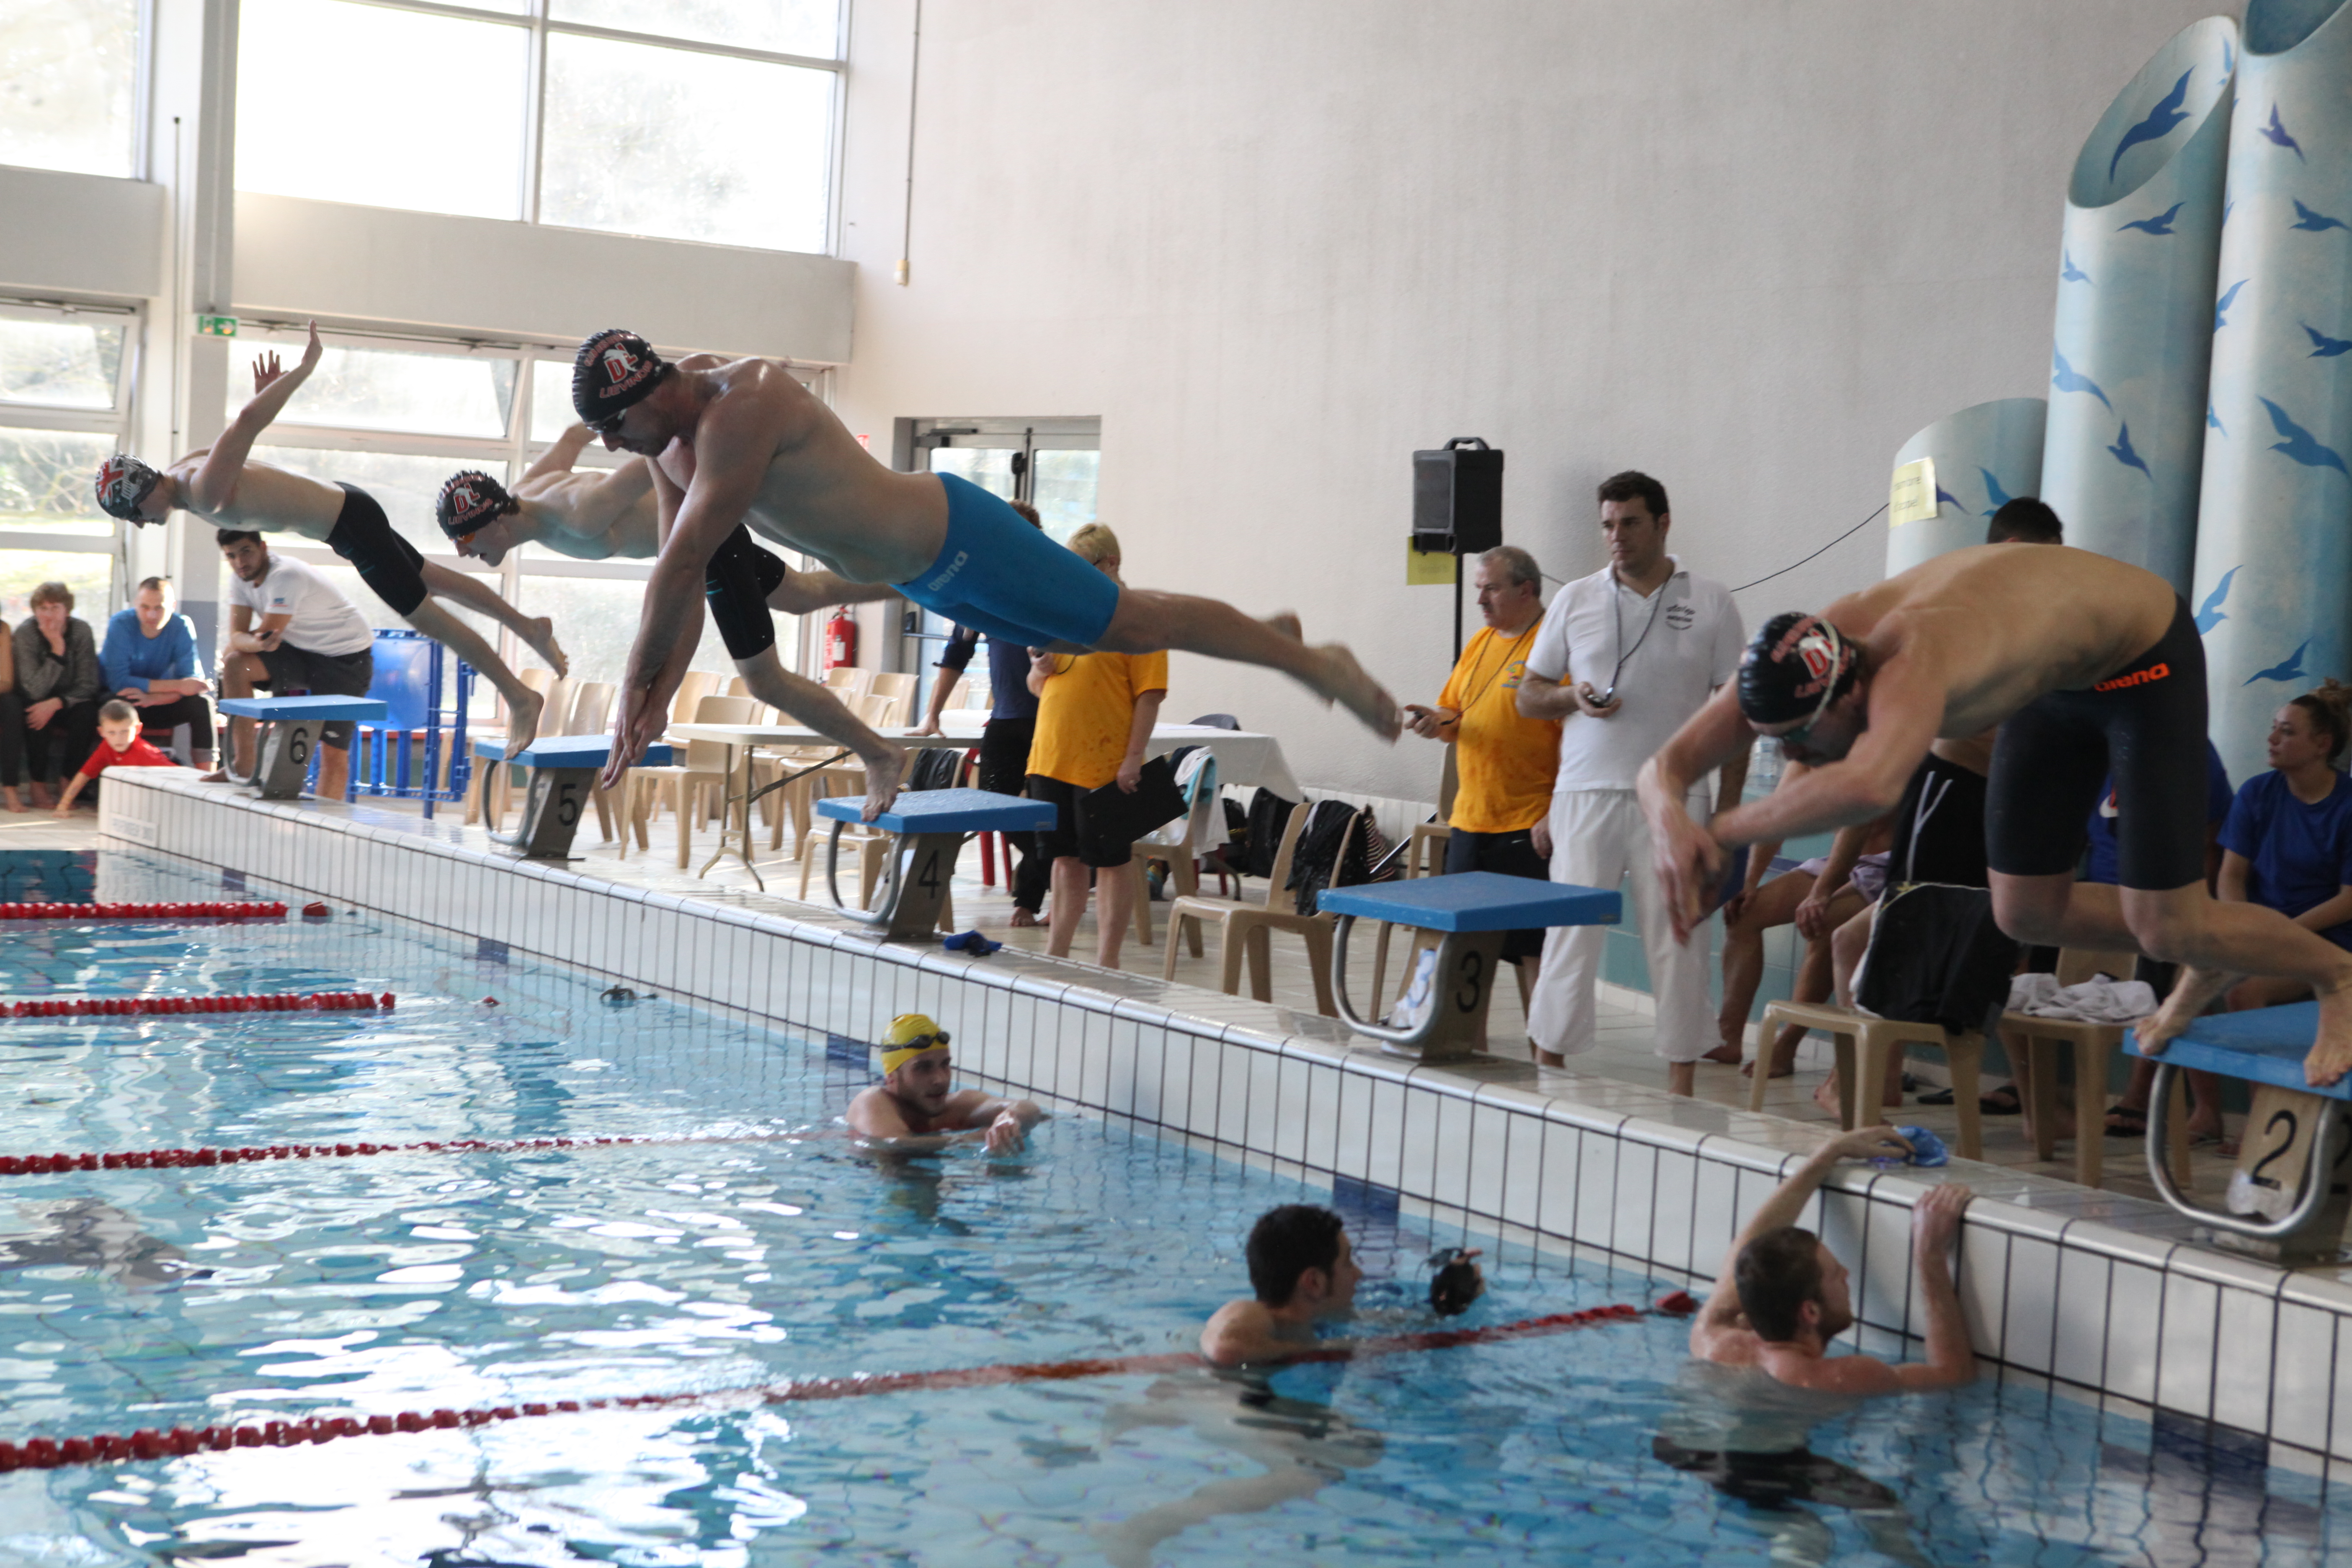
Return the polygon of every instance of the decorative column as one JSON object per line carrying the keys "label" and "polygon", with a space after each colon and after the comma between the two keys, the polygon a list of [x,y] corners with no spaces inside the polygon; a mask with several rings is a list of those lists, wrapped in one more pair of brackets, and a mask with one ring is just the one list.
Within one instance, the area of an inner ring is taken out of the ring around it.
{"label": "decorative column", "polygon": [[1990,517],[2008,499],[2035,493],[2043,462],[2045,404],[2041,398],[2010,398],[1983,403],[1962,410],[1916,433],[1900,450],[1894,461],[1899,488],[1910,465],[1925,459],[1932,464],[1934,515],[1911,518],[1898,509],[1891,512],[1885,570],[1890,576],[1949,550],[1983,543]]}

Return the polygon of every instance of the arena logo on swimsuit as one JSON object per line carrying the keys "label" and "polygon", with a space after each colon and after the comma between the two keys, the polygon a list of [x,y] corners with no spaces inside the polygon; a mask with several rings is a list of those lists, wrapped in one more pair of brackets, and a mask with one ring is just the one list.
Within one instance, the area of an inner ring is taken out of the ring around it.
{"label": "arena logo on swimsuit", "polygon": [[2168,664],[2160,662],[2142,669],[2129,672],[2095,684],[2093,689],[2095,692],[2104,692],[2153,683],[2168,678],[2171,673]]}
{"label": "arena logo on swimsuit", "polygon": [[944,570],[925,584],[926,591],[935,593],[942,591],[958,574],[970,559],[969,551],[959,551]]}

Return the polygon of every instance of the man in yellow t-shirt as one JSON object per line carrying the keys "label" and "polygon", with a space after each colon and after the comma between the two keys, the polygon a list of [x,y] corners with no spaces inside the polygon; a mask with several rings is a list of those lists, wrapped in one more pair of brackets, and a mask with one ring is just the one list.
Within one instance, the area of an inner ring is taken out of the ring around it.
{"label": "man in yellow t-shirt", "polygon": [[[1056,826],[1039,834],[1040,852],[1050,863],[1049,955],[1067,957],[1087,906],[1090,873],[1103,869],[1097,933],[1097,963],[1115,970],[1133,912],[1135,884],[1127,868],[1132,858],[1132,840],[1090,831],[1082,798],[1087,792],[1114,783],[1134,794],[1167,685],[1166,652],[1134,655],[1112,652],[1057,655],[1033,649],[1028,685],[1040,700],[1028,764],[1028,795],[1056,805]],[[1076,531],[1068,546],[1117,581],[1120,563],[1119,543],[1111,530],[1097,522]]]}
{"label": "man in yellow t-shirt", "polygon": [[[1516,701],[1527,658],[1544,611],[1539,567],[1528,552],[1505,544],[1480,555],[1472,578],[1485,625],[1465,646],[1434,708],[1407,703],[1408,725],[1416,735],[1454,743],[1458,784],[1451,813],[1445,873],[1479,869],[1548,881],[1551,848],[1548,823],[1559,747],[1560,721],[1523,718]],[[1534,989],[1546,932],[1534,929],[1509,932],[1503,950],[1504,961],[1518,963],[1523,998]],[[1537,1049],[1538,1062],[1563,1067],[1564,1058]]]}

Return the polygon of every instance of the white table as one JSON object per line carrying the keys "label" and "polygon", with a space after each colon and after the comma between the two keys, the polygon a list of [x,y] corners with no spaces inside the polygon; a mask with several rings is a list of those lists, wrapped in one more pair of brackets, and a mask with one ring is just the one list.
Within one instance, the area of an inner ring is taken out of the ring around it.
{"label": "white table", "polygon": [[[1266,787],[1292,801],[1304,800],[1304,792],[1288,766],[1278,741],[1270,734],[1234,731],[1210,726],[1163,722],[1156,725],[1147,750],[1157,756],[1185,746],[1204,746],[1216,757],[1220,784]],[[941,714],[942,729],[977,745],[986,715],[968,709]],[[917,738],[899,736],[908,744],[923,743]]]}

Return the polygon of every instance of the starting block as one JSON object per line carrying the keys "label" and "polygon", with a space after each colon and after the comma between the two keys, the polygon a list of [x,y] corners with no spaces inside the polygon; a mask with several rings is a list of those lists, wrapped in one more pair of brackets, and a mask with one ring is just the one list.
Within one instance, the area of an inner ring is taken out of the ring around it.
{"label": "starting block", "polygon": [[[1612,923],[1622,916],[1620,893],[1479,870],[1456,874],[1327,889],[1318,896],[1318,910],[1339,916],[1332,946],[1332,990],[1341,1018],[1359,1033],[1381,1042],[1384,1049],[1433,1062],[1463,1059],[1486,1048],[1487,1016],[1506,933],[1517,929]],[[1433,976],[1425,994],[1417,984],[1402,1004],[1412,1021],[1402,1026],[1364,1020],[1352,1010],[1346,976],[1349,935],[1359,917],[1439,933]]]}
{"label": "starting block", "polygon": [[373,697],[299,696],[223,700],[217,706],[224,714],[255,720],[263,724],[255,774],[245,782],[258,787],[260,799],[299,799],[324,723],[339,721],[362,721],[382,720],[388,714],[388,704]]}
{"label": "starting block", "polygon": [[862,822],[863,797],[838,797],[817,800],[814,812],[834,823],[827,846],[826,885],[835,906],[854,919],[883,928],[886,941],[928,941],[942,911],[958,854],[967,837],[982,832],[1022,832],[1055,826],[1057,814],[1054,804],[973,789],[950,789],[901,793],[893,806],[866,826],[899,836],[887,863],[874,910],[863,910],[844,907],[837,885],[838,853],[843,827]]}
{"label": "starting block", "polygon": [[[2352,1077],[2326,1089],[2306,1084],[2302,1063],[2316,1037],[2317,1004],[2305,1003],[2202,1017],[2150,1059],[2157,1066],[2146,1137],[2150,1172],[2159,1193],[2175,1210],[2210,1227],[2215,1241],[2289,1266],[2335,1261],[2342,1249],[2347,1216],[2352,1216],[2352,1183],[2347,1183],[2347,1160],[2352,1157]],[[2203,1208],[2179,1188],[2164,1157],[2167,1118],[2177,1110],[2170,1093],[2177,1070],[2205,1070],[2253,1084],[2252,1108],[2221,1210]],[[2126,1050],[2145,1058],[2135,1037],[2126,1035]]]}
{"label": "starting block", "polygon": [[[529,770],[529,783],[521,826],[514,836],[492,832],[493,840],[514,846],[524,858],[566,859],[583,816],[592,802],[594,781],[611,757],[611,736],[602,733],[538,737],[512,759],[503,759],[503,743],[479,742],[477,755],[488,754],[489,766],[520,766]],[[648,746],[642,765],[661,767],[671,763],[671,747],[657,742]]]}

